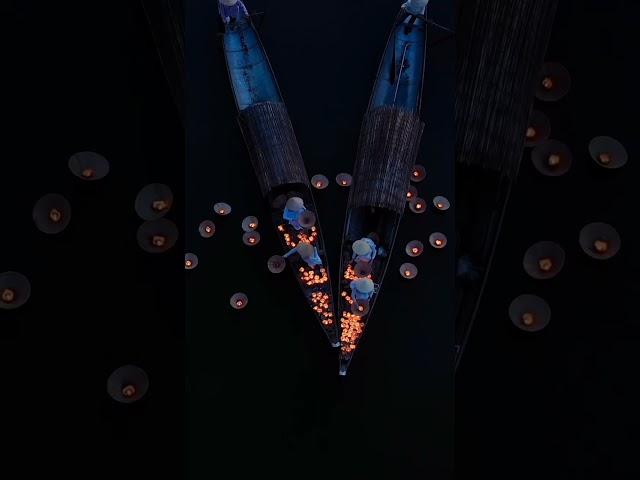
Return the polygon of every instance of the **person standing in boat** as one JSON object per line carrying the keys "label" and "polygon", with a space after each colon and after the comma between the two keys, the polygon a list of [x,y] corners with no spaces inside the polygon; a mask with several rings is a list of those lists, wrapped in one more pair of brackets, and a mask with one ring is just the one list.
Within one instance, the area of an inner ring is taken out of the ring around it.
{"label": "person standing in boat", "polygon": [[293,197],[288,199],[285,206],[283,214],[283,219],[287,220],[291,226],[293,226],[296,230],[300,230],[304,227],[302,227],[299,222],[300,216],[306,210],[303,199],[299,197]]}
{"label": "person standing in boat", "polygon": [[371,238],[365,237],[359,240],[355,241],[352,246],[353,253],[352,255],[352,259],[355,263],[359,262],[371,263],[376,256],[377,252],[377,247],[374,241]]}
{"label": "person standing in boat", "polygon": [[322,265],[322,261],[318,253],[317,248],[313,246],[310,243],[302,242],[292,249],[282,257],[287,258],[296,253],[297,253],[301,256],[302,260],[306,262],[311,268]]}
{"label": "person standing in boat", "polygon": [[227,24],[241,20],[250,16],[244,4],[241,0],[218,0],[219,13],[224,23]]}
{"label": "person standing in boat", "polygon": [[368,278],[362,278],[354,280],[350,283],[351,293],[351,298],[356,302],[369,301],[374,294],[375,286],[374,282]]}

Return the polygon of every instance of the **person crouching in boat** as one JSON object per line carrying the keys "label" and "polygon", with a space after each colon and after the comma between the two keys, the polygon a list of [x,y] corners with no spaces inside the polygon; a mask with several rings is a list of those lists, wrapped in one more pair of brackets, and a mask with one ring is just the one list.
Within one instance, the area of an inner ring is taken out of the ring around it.
{"label": "person crouching in boat", "polygon": [[368,278],[362,278],[354,280],[350,283],[351,293],[351,298],[356,302],[366,302],[370,300],[374,293],[375,286],[373,281]]}
{"label": "person crouching in boat", "polygon": [[285,206],[283,214],[283,219],[287,220],[291,226],[293,226],[296,230],[300,230],[304,227],[302,227],[299,222],[300,216],[306,210],[303,199],[299,197],[293,197],[288,199]]}
{"label": "person crouching in boat", "polygon": [[304,261],[312,268],[319,265],[322,266],[322,261],[318,253],[317,248],[313,246],[310,243],[302,242],[292,249],[282,257],[287,258],[293,254],[298,253],[302,259]]}
{"label": "person crouching in boat", "polygon": [[243,19],[249,17],[249,14],[244,4],[241,0],[218,0],[219,13],[224,23],[227,24],[242,20]]}
{"label": "person crouching in boat", "polygon": [[360,262],[371,263],[376,256],[377,252],[377,248],[375,242],[371,238],[365,237],[358,240],[353,243],[352,248],[353,252],[352,256],[352,260],[357,263]]}

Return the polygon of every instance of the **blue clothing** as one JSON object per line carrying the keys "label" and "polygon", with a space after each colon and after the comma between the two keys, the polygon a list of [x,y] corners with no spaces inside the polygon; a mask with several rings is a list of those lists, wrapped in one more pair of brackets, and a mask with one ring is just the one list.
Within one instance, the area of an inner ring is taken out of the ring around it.
{"label": "blue clothing", "polygon": [[403,4],[403,8],[410,14],[415,15],[420,15],[424,14],[429,0],[409,0]]}
{"label": "blue clothing", "polygon": [[370,300],[374,293],[373,291],[369,293],[360,292],[357,288],[355,288],[354,281],[352,281],[350,285],[351,291],[351,298],[355,301],[366,301]]}
{"label": "blue clothing", "polygon": [[287,220],[296,230],[301,230],[302,228],[298,221],[300,216],[305,210],[304,208],[297,211],[291,210],[285,207],[283,214],[283,219]]}
{"label": "blue clothing", "polygon": [[307,259],[305,259],[306,263],[311,267],[320,266],[322,265],[322,261],[319,255],[316,247],[314,247],[314,252],[313,256]]}
{"label": "blue clothing", "polygon": [[362,238],[361,240],[368,244],[371,248],[371,251],[366,255],[358,255],[354,252],[352,256],[352,260],[356,262],[364,262],[368,263],[372,261],[376,256],[377,252],[377,248],[375,243],[369,238]]}
{"label": "blue clothing", "polygon": [[219,13],[225,23],[227,23],[231,19],[241,20],[241,19],[250,16],[245,6],[241,0],[239,0],[235,5],[229,6],[222,4],[219,0]]}

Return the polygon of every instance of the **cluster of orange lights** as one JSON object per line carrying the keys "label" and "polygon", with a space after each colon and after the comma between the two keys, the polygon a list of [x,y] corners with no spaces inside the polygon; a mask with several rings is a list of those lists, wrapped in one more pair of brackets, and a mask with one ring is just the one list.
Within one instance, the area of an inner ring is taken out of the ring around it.
{"label": "cluster of orange lights", "polygon": [[312,292],[311,300],[314,305],[313,310],[319,314],[322,318],[321,322],[324,326],[328,327],[334,324],[333,314],[331,311],[330,302],[330,298],[328,294],[323,292]]}
{"label": "cluster of orange lights", "polygon": [[313,269],[306,270],[304,267],[300,267],[299,270],[300,275],[300,279],[308,286],[318,285],[322,285],[328,282],[329,278],[325,268],[322,268],[319,270],[319,274]]}
{"label": "cluster of orange lights", "polygon": [[[349,312],[343,311],[341,319],[341,349],[344,354],[351,354],[356,348],[357,343],[363,333],[364,323],[361,316]],[[343,292],[343,297],[344,295],[346,292]]]}
{"label": "cluster of orange lights", "polygon": [[278,230],[283,233],[283,237],[286,245],[290,248],[295,248],[298,243],[312,243],[317,240],[318,234],[317,227],[311,227],[311,232],[310,236],[305,233],[299,233],[296,235],[297,241],[292,240],[292,235],[286,231],[285,225],[279,225]]}
{"label": "cluster of orange lights", "polygon": [[354,269],[352,265],[350,264],[349,264],[344,274],[344,279],[345,279],[349,281],[356,280],[360,278],[367,278],[371,279],[372,275],[370,274],[365,277],[360,277],[356,274]]}

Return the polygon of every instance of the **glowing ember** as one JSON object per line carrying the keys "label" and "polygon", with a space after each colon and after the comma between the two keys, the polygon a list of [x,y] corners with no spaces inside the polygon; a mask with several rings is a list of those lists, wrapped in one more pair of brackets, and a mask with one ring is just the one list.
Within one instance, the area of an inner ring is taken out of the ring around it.
{"label": "glowing ember", "polygon": [[527,128],[526,134],[526,138],[528,139],[532,139],[536,137],[537,133],[537,132],[535,128],[530,126],[530,127]]}
{"label": "glowing ember", "polygon": [[16,295],[14,290],[7,288],[5,288],[2,292],[1,297],[2,301],[6,303],[12,303],[15,299]]}
{"label": "glowing ember", "polygon": [[550,272],[553,268],[554,264],[552,259],[550,258],[543,258],[538,261],[538,263],[539,269],[544,272]]}
{"label": "glowing ember", "polygon": [[407,189],[406,197],[407,201],[409,201],[416,197],[418,194],[418,193],[417,189],[413,186],[409,186],[408,191]]}
{"label": "glowing ember", "polygon": [[135,396],[137,392],[137,391],[134,385],[129,384],[122,388],[122,395],[126,398],[131,398]]}
{"label": "glowing ember", "polygon": [[554,82],[552,78],[548,77],[545,77],[542,81],[542,86],[547,90],[552,90],[554,86]]}

